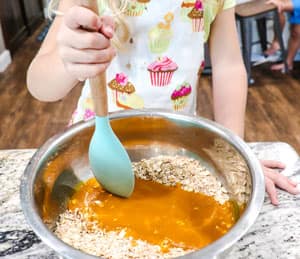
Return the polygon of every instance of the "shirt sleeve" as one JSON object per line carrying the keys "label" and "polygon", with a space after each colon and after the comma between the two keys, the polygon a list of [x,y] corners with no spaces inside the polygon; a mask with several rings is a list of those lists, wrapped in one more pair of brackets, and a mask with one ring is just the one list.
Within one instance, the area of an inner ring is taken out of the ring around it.
{"label": "shirt sleeve", "polygon": [[300,9],[300,0],[292,0],[292,4],[295,12],[296,11],[297,11],[299,15]]}
{"label": "shirt sleeve", "polygon": [[236,3],[236,1],[234,0],[224,0],[223,9],[224,10],[235,7]]}

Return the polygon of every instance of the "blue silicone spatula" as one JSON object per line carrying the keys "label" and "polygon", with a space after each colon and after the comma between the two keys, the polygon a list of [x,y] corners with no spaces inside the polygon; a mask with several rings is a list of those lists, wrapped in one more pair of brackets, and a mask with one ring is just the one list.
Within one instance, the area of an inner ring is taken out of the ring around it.
{"label": "blue silicone spatula", "polygon": [[[130,159],[125,149],[111,128],[108,116],[107,94],[106,81],[106,77],[105,73],[100,74],[94,78],[89,79],[96,117],[95,118],[95,129],[89,147],[89,159],[91,168],[95,177],[102,187],[113,194],[123,197],[128,197],[132,194],[134,187],[134,181],[135,181]],[[80,5],[88,8],[92,10],[96,13],[98,12],[97,0],[80,0]]]}

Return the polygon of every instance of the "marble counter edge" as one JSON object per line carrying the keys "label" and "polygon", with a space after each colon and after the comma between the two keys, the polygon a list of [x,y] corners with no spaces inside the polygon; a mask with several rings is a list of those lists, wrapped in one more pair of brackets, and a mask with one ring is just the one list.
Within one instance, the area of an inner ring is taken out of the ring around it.
{"label": "marble counter edge", "polygon": [[[288,251],[288,257],[281,255],[277,258],[300,258],[300,253],[294,248],[300,246],[300,231],[296,232],[295,228],[300,230],[300,226],[295,219],[295,214],[300,214],[299,203],[299,196],[295,197],[280,191],[279,198],[282,202],[277,208],[272,207],[267,197],[259,218],[255,224],[250,230],[233,248],[232,253],[227,257],[231,259],[246,258],[274,258],[274,254],[278,253],[282,253],[283,250]],[[20,208],[20,204],[19,195],[15,195],[19,190],[18,184],[12,186],[8,177],[4,188],[0,188],[0,201],[1,207],[5,206],[6,213],[0,212],[0,223],[1,229],[0,234],[0,258],[2,252],[7,248],[10,254],[2,258],[60,258],[55,252],[38,239],[27,224]],[[258,142],[253,143],[248,143],[255,154],[261,159],[278,159],[287,164],[287,169],[281,172],[296,179],[300,182],[300,165],[299,156],[292,146],[282,142]],[[2,166],[8,166],[12,170],[16,170],[19,177],[21,176],[30,159],[38,149],[9,149],[0,151],[0,174]],[[1,160],[7,156],[20,164],[18,165],[14,164],[6,165],[2,165]],[[9,243],[1,242],[5,238],[9,238]],[[272,242],[274,236],[278,236],[276,243]],[[3,202],[2,195],[6,196],[7,202]],[[285,238],[282,237],[282,233],[287,233]],[[276,228],[271,227],[273,223]],[[262,241],[266,241],[265,246]],[[8,193],[5,188],[10,190]],[[265,240],[261,239],[266,236]],[[275,220],[276,216],[279,220]],[[279,222],[283,219],[284,222]]]}

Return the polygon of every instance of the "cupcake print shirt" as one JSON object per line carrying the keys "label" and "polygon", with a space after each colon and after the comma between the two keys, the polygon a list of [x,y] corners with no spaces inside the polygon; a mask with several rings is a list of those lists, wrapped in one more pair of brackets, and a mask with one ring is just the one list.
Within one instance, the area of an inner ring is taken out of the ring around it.
{"label": "cupcake print shirt", "polygon": [[[203,67],[204,57],[204,43],[208,38],[211,24],[220,10],[234,7],[234,0],[129,0],[125,13],[130,32],[130,37],[123,50],[118,53],[107,70],[107,85],[109,112],[125,109],[157,108],[194,114],[196,110],[196,93],[199,67]],[[94,116],[93,107],[88,79],[84,87],[71,123],[88,119]],[[100,0],[101,13],[106,12],[105,8]]]}

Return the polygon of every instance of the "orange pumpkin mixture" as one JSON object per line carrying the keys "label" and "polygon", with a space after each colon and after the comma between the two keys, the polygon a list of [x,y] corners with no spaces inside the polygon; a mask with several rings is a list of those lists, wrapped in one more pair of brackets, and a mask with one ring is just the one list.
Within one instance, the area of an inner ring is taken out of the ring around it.
{"label": "orange pumpkin mixture", "polygon": [[126,199],[115,196],[102,189],[94,177],[82,185],[73,196],[68,205],[70,210],[74,211],[77,209],[92,221],[96,221],[98,225],[108,231],[126,229],[126,235],[131,236],[135,239],[140,239],[159,246],[164,250],[168,251],[170,247],[180,247],[184,249],[198,249],[212,242],[222,236],[235,222],[233,206],[228,200],[223,205],[215,201],[213,197],[207,196],[200,193],[188,192],[181,189],[179,185],[174,187],[140,179],[136,179],[136,183],[134,191],[131,197]]}
{"label": "orange pumpkin mixture", "polygon": [[[54,232],[63,241],[76,248],[90,254],[111,259],[128,258],[172,258],[184,255],[201,248],[218,239],[228,231],[237,220],[242,209],[242,204],[230,200],[230,194],[217,176],[211,172],[197,160],[181,156],[159,156],[132,163],[136,179],[134,191],[130,198],[126,199],[115,196],[103,190],[96,180],[92,178],[78,186],[68,203],[66,211],[61,214],[56,224]],[[244,192],[245,188],[241,185],[240,192]]]}

